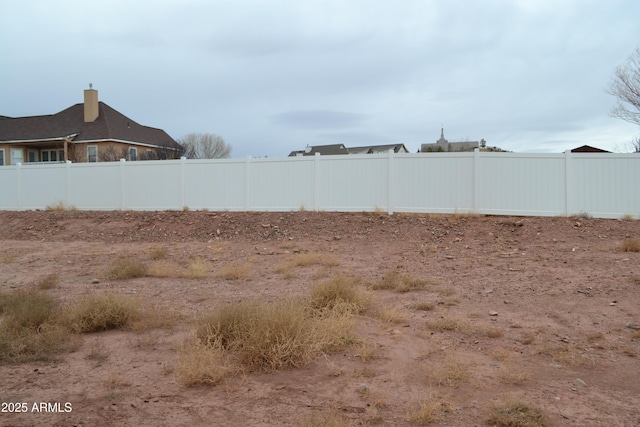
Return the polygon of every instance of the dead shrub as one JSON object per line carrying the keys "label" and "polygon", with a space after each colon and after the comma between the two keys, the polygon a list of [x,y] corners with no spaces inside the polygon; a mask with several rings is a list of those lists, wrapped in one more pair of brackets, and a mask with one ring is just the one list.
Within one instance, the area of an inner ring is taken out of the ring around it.
{"label": "dead shrub", "polygon": [[370,299],[367,294],[357,287],[357,279],[342,275],[338,275],[327,281],[315,285],[311,288],[310,297],[310,306],[315,309],[319,310],[328,309],[330,310],[339,305],[349,305],[354,309],[356,313],[362,313],[369,307]]}
{"label": "dead shrub", "polygon": [[52,274],[47,275],[40,278],[37,282],[37,288],[41,290],[46,290],[55,288],[59,282],[59,278],[57,274],[56,273],[52,273]]}
{"label": "dead shrub", "polygon": [[135,256],[128,254],[120,254],[109,265],[105,272],[105,278],[108,280],[124,280],[141,277],[144,277],[148,271],[148,267]]}
{"label": "dead shrub", "polygon": [[179,379],[182,384],[186,386],[207,385],[216,385],[222,382],[233,370],[231,366],[225,358],[222,349],[213,347],[207,346],[197,341],[189,345],[180,348],[176,371]]}
{"label": "dead shrub", "polygon": [[407,415],[407,420],[418,425],[427,425],[442,420],[447,413],[451,411],[451,404],[443,398],[439,396],[433,396],[425,400],[420,402],[417,408],[411,411]]}
{"label": "dead shrub", "polygon": [[620,243],[620,249],[625,252],[640,252],[640,239],[636,238],[624,238]]}
{"label": "dead shrub", "polygon": [[125,329],[131,327],[132,323],[141,319],[140,301],[136,298],[113,293],[99,294],[101,295],[92,294],[85,296],[74,306],[69,308],[67,314],[69,324],[72,330],[82,333],[103,331],[115,329]]}
{"label": "dead shrub", "polygon": [[250,266],[248,263],[236,264],[229,263],[224,266],[218,271],[218,276],[228,280],[235,280],[246,279],[250,277]]}
{"label": "dead shrub", "polygon": [[468,333],[471,329],[471,325],[469,321],[465,319],[458,317],[439,317],[441,318],[427,322],[427,325],[430,329],[442,332],[455,332]]}
{"label": "dead shrub", "polygon": [[164,278],[167,277],[174,277],[178,276],[178,267],[176,264],[169,262],[158,262],[152,264],[148,269],[147,274],[152,277]]}
{"label": "dead shrub", "polygon": [[158,260],[163,260],[167,258],[169,254],[168,250],[166,247],[160,246],[153,246],[150,250],[150,258],[157,261]]}
{"label": "dead shrub", "polygon": [[438,369],[434,369],[427,372],[427,378],[432,381],[441,386],[458,387],[459,385],[468,381],[470,375],[468,366],[464,363],[454,358],[451,358],[447,361]]}
{"label": "dead shrub", "polygon": [[416,278],[407,274],[402,274],[394,270],[386,272],[381,280],[374,282],[370,285],[371,289],[378,290],[393,290],[400,293],[427,289],[431,286],[436,284],[433,280]]}
{"label": "dead shrub", "polygon": [[52,297],[46,294],[34,291],[23,292],[5,296],[2,304],[5,317],[2,325],[9,329],[18,330],[26,329],[31,330],[35,330],[44,324],[51,321],[58,306],[57,301]]}
{"label": "dead shrub", "polygon": [[427,301],[424,301],[416,303],[411,307],[415,310],[418,311],[430,311],[434,309],[435,307],[435,303]]}
{"label": "dead shrub", "polygon": [[188,279],[199,279],[207,277],[209,273],[209,266],[207,262],[200,258],[198,258],[191,262],[190,262],[186,269],[181,276]]}
{"label": "dead shrub", "polygon": [[548,423],[547,418],[541,409],[532,407],[514,398],[508,398],[494,403],[490,410],[487,423],[496,427],[545,427]]}
{"label": "dead shrub", "polygon": [[529,380],[530,376],[531,375],[529,371],[524,370],[519,367],[515,367],[511,365],[507,365],[502,369],[500,370],[499,377],[501,383],[509,385],[519,385]]}
{"label": "dead shrub", "polygon": [[238,363],[251,371],[267,372],[306,365],[321,353],[339,348],[352,340],[351,336],[353,311],[351,307],[344,304],[336,304],[330,309],[322,310],[310,307],[308,301],[293,299],[273,303],[257,302],[241,302],[229,305],[197,319],[195,335],[197,341],[208,347],[219,349],[227,353]]}
{"label": "dead shrub", "polygon": [[75,348],[77,343],[72,334],[60,323],[60,311],[57,301],[48,295],[32,291],[9,295],[0,293],[0,311],[3,315],[0,325],[0,362],[17,363],[32,361],[56,361],[61,352]]}

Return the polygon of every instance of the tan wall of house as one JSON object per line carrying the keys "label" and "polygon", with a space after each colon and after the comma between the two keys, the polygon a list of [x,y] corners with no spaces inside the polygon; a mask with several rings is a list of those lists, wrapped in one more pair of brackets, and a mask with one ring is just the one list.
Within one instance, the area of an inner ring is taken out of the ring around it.
{"label": "tan wall of house", "polygon": [[[147,160],[148,156],[147,152],[150,150],[154,159],[158,159],[158,150],[154,148],[129,144],[109,142],[98,142],[96,143],[69,143],[67,151],[68,161],[83,163],[88,161],[87,154],[87,150],[89,146],[98,146],[98,162],[111,161],[118,161],[123,158],[129,161],[128,151],[131,146],[137,149],[137,160]],[[0,149],[4,149],[4,165],[11,165],[11,149],[21,149],[23,156],[23,163],[28,163],[28,150],[36,150],[38,153],[38,162],[42,159],[41,155],[43,150],[63,150],[64,146],[62,144],[54,146],[16,145],[9,145],[1,144]],[[64,161],[64,158],[58,158],[57,161]]]}

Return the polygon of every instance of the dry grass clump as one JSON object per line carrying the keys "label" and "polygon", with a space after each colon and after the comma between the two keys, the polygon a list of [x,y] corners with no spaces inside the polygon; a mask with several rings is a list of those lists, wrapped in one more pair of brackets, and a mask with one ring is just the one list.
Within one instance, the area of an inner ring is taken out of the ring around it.
{"label": "dry grass clump", "polygon": [[640,252],[640,239],[636,238],[624,238],[620,243],[620,249],[625,252]]}
{"label": "dry grass clump", "polygon": [[232,354],[239,364],[253,371],[262,371],[267,372],[306,365],[324,350],[336,347],[344,340],[343,331],[332,322],[328,322],[322,317],[315,317],[303,301],[289,300],[273,303],[242,302],[224,307],[200,319],[197,324],[196,335],[198,341],[209,347],[223,350]]}
{"label": "dry grass clump", "polygon": [[50,211],[67,211],[65,210],[74,211],[78,208],[74,205],[67,205],[62,201],[58,201],[54,203],[45,207],[45,210]]}
{"label": "dry grass clump", "polygon": [[38,289],[42,290],[46,290],[55,288],[59,282],[59,278],[57,274],[53,273],[42,277],[38,280],[36,285]]}
{"label": "dry grass clump", "polygon": [[166,259],[168,257],[169,253],[167,248],[163,246],[152,246],[150,250],[150,258],[157,261]]}
{"label": "dry grass clump", "polygon": [[148,267],[134,255],[128,254],[120,254],[109,265],[105,272],[105,278],[108,280],[124,280],[146,276],[148,272]]}
{"label": "dry grass clump", "polygon": [[502,369],[500,370],[499,377],[501,383],[509,385],[519,385],[529,380],[531,375],[529,371],[511,365],[507,365]]}
{"label": "dry grass clump", "polygon": [[[223,354],[235,364],[254,372],[268,372],[306,365],[323,352],[335,350],[353,341],[352,330],[355,311],[353,303],[346,301],[326,300],[321,304],[319,299],[313,305],[310,300],[292,299],[272,303],[249,301],[240,302],[222,307],[197,319],[195,331],[195,349],[202,353],[199,357],[206,361],[206,349],[212,349],[216,355]],[[185,378],[198,378],[198,373],[189,374],[183,371],[181,375]],[[196,357],[183,352],[183,358]],[[196,384],[197,380],[192,379],[184,383]],[[184,362],[186,366],[194,364],[193,359],[190,363]]]}
{"label": "dry grass clump", "polygon": [[466,382],[469,380],[470,374],[468,365],[454,358],[450,358],[438,369],[432,369],[432,366],[429,366],[427,374],[427,380],[431,381],[441,386],[457,387],[461,384]]}
{"label": "dry grass clump", "polygon": [[416,303],[411,306],[414,310],[419,311],[430,311],[434,309],[436,304],[432,302],[426,301],[422,301]]}
{"label": "dry grass clump", "polygon": [[590,361],[586,356],[575,347],[568,345],[556,345],[546,344],[533,349],[533,355],[545,355],[551,357],[553,362],[564,366],[568,366],[572,367],[583,366],[589,363]]}
{"label": "dry grass clump", "polygon": [[179,268],[177,264],[170,262],[156,262],[149,266],[147,274],[152,277],[163,278],[170,277],[174,277],[178,276]]}
{"label": "dry grass clump", "polygon": [[136,298],[114,293],[107,293],[103,294],[91,294],[84,297],[74,306],[69,308],[67,315],[69,324],[72,330],[82,333],[103,331],[115,329],[125,329],[131,327],[133,323],[141,319],[140,301]]}
{"label": "dry grass clump", "polygon": [[378,290],[393,290],[400,293],[403,293],[411,291],[422,290],[429,288],[431,286],[436,284],[433,280],[416,278],[406,274],[401,274],[396,271],[391,270],[386,273],[381,280],[374,282],[370,285],[371,289]]}
{"label": "dry grass clump", "polygon": [[184,278],[193,279],[199,279],[207,277],[209,273],[209,266],[207,262],[200,258],[198,258],[191,262],[190,262],[186,269],[181,276]]}
{"label": "dry grass clump", "polygon": [[443,420],[445,414],[451,411],[451,405],[449,402],[438,396],[433,396],[426,400],[419,403],[418,407],[407,414],[407,420],[418,425],[426,425]]}
{"label": "dry grass clump", "polygon": [[507,399],[496,402],[490,410],[489,416],[487,420],[487,424],[497,427],[543,427],[548,425],[547,418],[541,409],[532,407],[514,398],[507,398]]}
{"label": "dry grass clump", "polygon": [[34,361],[53,361],[57,359],[58,354],[65,350],[71,349],[76,345],[72,335],[60,322],[60,311],[57,301],[48,295],[32,291],[23,293],[9,294],[0,293],[0,312],[2,316],[0,324],[0,363],[6,363]]}
{"label": "dry grass clump", "polygon": [[233,370],[232,366],[228,362],[222,349],[220,348],[208,346],[199,341],[195,341],[188,345],[183,345],[179,350],[179,356],[176,368],[176,372],[181,383],[186,386],[207,385],[216,385],[222,382]]}
{"label": "dry grass clump", "polygon": [[362,313],[370,306],[370,296],[357,287],[357,279],[343,275],[338,275],[326,281],[316,284],[311,288],[310,297],[310,306],[316,310],[333,309],[337,306],[349,306],[357,313]]}
{"label": "dry grass clump", "polygon": [[466,319],[458,317],[444,317],[427,322],[427,325],[430,329],[442,332],[460,332],[467,333],[471,331],[471,323]]}
{"label": "dry grass clump", "polygon": [[250,277],[250,273],[251,269],[249,264],[247,263],[238,264],[228,263],[218,271],[218,276],[228,280],[235,280],[246,279]]}

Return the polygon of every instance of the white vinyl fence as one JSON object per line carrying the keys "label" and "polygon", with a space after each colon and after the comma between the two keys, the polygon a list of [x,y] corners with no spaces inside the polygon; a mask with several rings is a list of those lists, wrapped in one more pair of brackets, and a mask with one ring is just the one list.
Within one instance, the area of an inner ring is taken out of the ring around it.
{"label": "white vinyl fence", "polygon": [[17,165],[0,167],[0,210],[23,210],[40,209],[61,204],[83,210],[181,210],[186,207],[192,210],[233,211],[288,211],[301,209],[331,211],[369,211],[439,213],[466,213],[539,216],[586,214],[602,218],[618,218],[624,215],[640,216],[640,155],[601,153],[527,154],[479,152],[466,153],[436,153],[320,156],[253,159],[151,161]]}

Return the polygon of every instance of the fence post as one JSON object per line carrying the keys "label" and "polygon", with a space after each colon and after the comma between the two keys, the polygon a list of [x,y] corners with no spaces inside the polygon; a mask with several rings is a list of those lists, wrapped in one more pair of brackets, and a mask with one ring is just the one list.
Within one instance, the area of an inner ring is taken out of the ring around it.
{"label": "fence post", "polygon": [[70,198],[70,188],[71,184],[70,167],[72,162],[68,160],[64,163],[66,163],[66,175],[65,194],[65,198],[64,203],[65,207],[69,208],[71,207]]}
{"label": "fence post", "polygon": [[180,204],[179,209],[184,209],[186,205],[186,157],[181,155],[180,160]]}
{"label": "fence post", "polygon": [[16,165],[17,183],[17,209],[22,211],[22,175],[21,169],[22,163],[17,161]]}
{"label": "fence post", "polygon": [[394,153],[393,149],[388,149],[388,176],[387,185],[388,185],[387,192],[387,206],[388,214],[391,215],[393,214],[393,202],[392,198],[393,194],[393,171]]}
{"label": "fence post", "polygon": [[320,211],[319,200],[320,176],[320,153],[316,152],[314,156],[314,180],[313,184],[314,198],[314,208],[313,206],[314,211]]}
{"label": "fence post", "polygon": [[479,169],[480,153],[479,148],[474,148],[473,163],[473,184],[472,189],[473,193],[472,196],[473,200],[472,201],[472,205],[473,213],[476,214],[478,213],[478,202],[479,182],[480,176]]}
{"label": "fence post", "polygon": [[247,155],[245,162],[245,178],[244,199],[245,203],[244,210],[249,212],[250,202],[251,188],[250,181],[251,155]]}
{"label": "fence post", "polygon": [[571,184],[571,150],[565,150],[565,210],[565,216],[569,216],[571,212],[571,200],[570,196]]}
{"label": "fence post", "polygon": [[121,193],[120,198],[120,210],[126,210],[126,190],[125,175],[125,171],[124,167],[126,160],[121,158],[120,161],[119,165],[120,175],[120,189]]}

